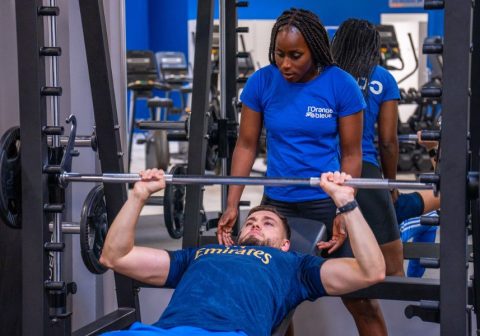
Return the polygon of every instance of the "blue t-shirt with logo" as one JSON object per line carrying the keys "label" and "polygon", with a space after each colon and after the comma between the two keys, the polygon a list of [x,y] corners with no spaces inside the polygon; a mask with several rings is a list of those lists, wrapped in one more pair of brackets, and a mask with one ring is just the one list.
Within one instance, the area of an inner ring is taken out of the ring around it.
{"label": "blue t-shirt with logo", "polygon": [[[340,170],[339,142],[338,131],[339,119],[361,111],[366,106],[362,93],[353,77],[336,66],[326,67],[318,77],[305,83],[292,83],[285,80],[276,66],[270,65],[256,71],[249,79],[241,95],[241,102],[253,110],[263,114],[264,126],[266,130],[267,156],[267,177],[317,177],[323,172]],[[329,197],[322,189],[316,188],[296,186],[282,187],[271,187],[265,186],[265,194],[272,199],[287,202],[299,202],[323,199]]]}
{"label": "blue t-shirt with logo", "polygon": [[377,122],[380,110],[380,107],[383,102],[400,99],[400,95],[397,83],[393,76],[384,68],[380,66],[376,66],[369,81],[368,86],[367,107],[364,113],[364,125],[362,143],[363,160],[371,163],[379,167],[377,150],[375,144],[375,126]]}
{"label": "blue t-shirt with logo", "polygon": [[170,328],[178,326],[192,326],[214,331],[242,331],[251,336],[267,336],[285,317],[289,312],[304,300],[314,300],[326,294],[320,278],[320,268],[325,260],[319,257],[292,252],[284,252],[278,249],[269,247],[209,245],[201,248],[185,249],[170,253],[170,270],[165,287],[176,288],[168,306],[155,326],[163,328]]}

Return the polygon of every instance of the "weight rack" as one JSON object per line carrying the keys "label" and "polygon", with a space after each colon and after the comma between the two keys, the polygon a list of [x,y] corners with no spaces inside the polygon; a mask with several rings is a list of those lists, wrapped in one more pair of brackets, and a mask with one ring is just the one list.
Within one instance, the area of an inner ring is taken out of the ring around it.
{"label": "weight rack", "polygon": [[[44,172],[44,168],[48,163],[47,136],[41,129],[47,124],[46,109],[46,98],[39,93],[46,87],[44,58],[39,53],[40,48],[44,46],[44,22],[42,16],[59,15],[59,7],[45,7],[42,0],[18,0],[16,4],[19,80],[20,115],[22,150],[21,165],[30,168],[22,170],[22,202],[23,206],[22,251],[22,275],[21,326],[23,335],[71,335],[71,317],[67,316],[52,323],[49,313],[50,305],[44,283],[48,279],[49,265],[49,255],[43,246],[50,241],[49,222],[43,205],[48,203],[48,177]],[[102,131],[97,135],[98,143],[98,153],[102,170],[123,173],[123,164],[118,121],[113,86],[103,4],[102,0],[83,0],[79,2],[91,87],[96,129]],[[75,335],[88,335],[104,331],[125,328],[140,318],[138,296],[132,280],[115,273],[115,283],[119,309],[74,332]],[[107,204],[107,215],[112,221],[127,197],[126,185],[105,186],[105,197]]]}

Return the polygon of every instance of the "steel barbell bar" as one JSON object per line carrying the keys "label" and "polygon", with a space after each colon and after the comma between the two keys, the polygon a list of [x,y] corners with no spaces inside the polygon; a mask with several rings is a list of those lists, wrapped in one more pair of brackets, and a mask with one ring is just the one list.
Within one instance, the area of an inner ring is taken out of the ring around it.
{"label": "steel barbell bar", "polygon": [[[176,184],[187,185],[191,184],[212,185],[253,185],[276,186],[319,186],[320,182],[320,177],[302,178],[276,178],[254,177],[218,176],[184,175],[177,175],[165,174],[165,180],[167,184]],[[356,188],[367,189],[394,189],[436,190],[435,183],[427,183],[412,181],[366,178],[354,178],[345,182],[344,185]],[[59,180],[62,185],[66,185],[70,182],[91,182],[114,183],[134,183],[141,180],[140,175],[135,173],[115,173],[93,174],[83,174],[67,172],[59,174]]]}

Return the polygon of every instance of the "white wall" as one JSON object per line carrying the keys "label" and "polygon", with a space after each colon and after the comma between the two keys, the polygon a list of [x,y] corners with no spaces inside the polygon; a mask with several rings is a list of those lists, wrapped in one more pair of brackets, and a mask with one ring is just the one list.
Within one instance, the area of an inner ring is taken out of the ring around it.
{"label": "white wall", "polygon": [[[60,68],[60,73],[68,71],[69,75],[66,80],[70,88],[70,105],[67,111],[77,115],[78,123],[78,129],[77,134],[91,134],[94,124],[94,118],[90,84],[79,5],[79,1],[61,0],[61,13],[68,13],[68,21],[61,29],[68,32],[68,39],[63,48],[68,48],[68,56],[63,54],[69,65]],[[73,297],[72,330],[75,330],[101,317],[117,308],[116,297],[113,276],[110,272],[102,276],[91,274],[85,267],[81,258],[79,236],[75,234],[72,238],[72,278],[77,283],[78,291]],[[113,1],[104,0],[104,7],[107,32],[109,43],[112,73],[118,118],[121,129],[122,141],[122,148],[126,148],[126,95],[125,28],[124,1]],[[80,148],[81,158],[73,160],[73,171],[93,173],[99,169],[97,154],[88,148]],[[88,183],[72,184],[72,221],[78,221],[80,217],[83,203],[87,194],[95,184]]]}
{"label": "white wall", "polygon": [[[252,57],[255,67],[258,68],[258,65],[264,66],[269,64],[268,57],[268,52],[270,41],[271,30],[276,20],[238,20],[238,27],[249,27],[249,32],[245,34],[242,34],[245,42],[246,50],[247,51],[251,52]],[[194,63],[194,58],[195,42],[192,37],[194,32],[196,31],[196,20],[189,20],[188,25],[188,45],[189,63],[193,65]],[[240,38],[238,38],[238,46],[240,52],[241,48]],[[219,24],[218,20],[214,20],[214,24]]]}
{"label": "white wall", "polygon": [[10,127],[19,124],[19,109],[18,86],[17,44],[16,37],[15,0],[2,0],[0,3],[0,45],[2,46],[0,49],[0,134],[2,134]]}

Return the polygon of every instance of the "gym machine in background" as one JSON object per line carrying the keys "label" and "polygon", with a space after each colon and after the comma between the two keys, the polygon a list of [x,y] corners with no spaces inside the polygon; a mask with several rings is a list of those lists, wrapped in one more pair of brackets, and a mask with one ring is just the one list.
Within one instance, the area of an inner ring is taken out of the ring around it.
{"label": "gym machine in background", "polygon": [[[173,106],[173,101],[167,97],[166,98],[154,97],[154,90],[163,91],[165,96],[172,89],[170,85],[160,80],[155,57],[152,51],[146,50],[129,50],[127,53],[127,88],[130,93],[130,102],[128,114],[129,119],[128,134],[128,171],[130,168],[132,153],[133,137],[135,130],[137,111],[137,104],[139,99],[146,99],[150,114],[150,120],[167,120],[169,111]],[[167,169],[170,161],[170,155],[166,131],[159,130],[145,132],[145,138],[139,140],[139,142],[145,144],[145,166],[148,168],[156,168]]]}
{"label": "gym machine in background", "polygon": [[[441,59],[442,38],[437,36],[425,39],[422,50],[424,54],[429,55],[432,63],[436,70],[430,81],[422,85],[420,91],[413,87],[406,90],[401,87],[399,104],[414,104],[417,106],[411,116],[405,121],[399,120],[398,124],[399,144],[399,156],[397,168],[399,172],[428,172],[432,170],[432,164],[428,153],[425,148],[414,141],[402,141],[402,136],[405,137],[422,130],[439,130],[441,117],[441,95],[438,94],[438,89],[441,89],[442,70]],[[394,26],[392,25],[376,25],[380,35],[380,42],[381,46],[380,50],[381,60],[380,64],[391,71],[404,70],[404,63],[399,46]],[[406,75],[402,78],[398,80],[398,85],[410,77],[418,70],[418,57],[415,51],[412,35],[408,32],[408,36],[415,64],[414,68]],[[396,67],[396,63],[401,64]]]}

